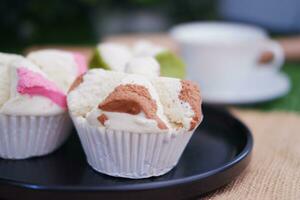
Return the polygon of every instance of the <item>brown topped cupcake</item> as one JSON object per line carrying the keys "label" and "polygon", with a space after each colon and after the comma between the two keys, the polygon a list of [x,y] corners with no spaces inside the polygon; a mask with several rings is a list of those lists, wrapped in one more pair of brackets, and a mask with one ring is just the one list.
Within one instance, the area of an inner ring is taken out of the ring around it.
{"label": "brown topped cupcake", "polygon": [[194,130],[198,126],[202,119],[200,94],[198,86],[192,82],[171,78],[160,77],[152,79],[147,79],[143,76],[118,72],[107,71],[99,69],[94,69],[85,74],[74,86],[72,91],[68,94],[68,104],[71,116],[75,124],[89,163],[95,170],[109,175],[130,178],[144,178],[152,176],[158,176],[166,173],[172,169],[177,163]]}

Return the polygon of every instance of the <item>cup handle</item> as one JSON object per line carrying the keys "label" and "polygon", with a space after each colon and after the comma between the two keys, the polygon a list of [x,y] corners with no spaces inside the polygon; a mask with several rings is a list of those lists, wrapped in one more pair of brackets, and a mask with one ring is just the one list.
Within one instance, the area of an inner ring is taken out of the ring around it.
{"label": "cup handle", "polygon": [[278,42],[271,40],[267,42],[266,43],[263,52],[259,59],[258,65],[260,69],[264,68],[266,70],[272,70],[277,71],[280,69],[284,62],[284,54],[283,50],[281,46]]}

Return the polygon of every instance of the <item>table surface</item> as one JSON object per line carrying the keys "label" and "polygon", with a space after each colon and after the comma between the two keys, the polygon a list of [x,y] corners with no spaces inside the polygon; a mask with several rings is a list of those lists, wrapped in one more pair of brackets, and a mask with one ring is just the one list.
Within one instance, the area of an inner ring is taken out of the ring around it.
{"label": "table surface", "polygon": [[300,136],[299,132],[300,128],[300,118],[298,114],[287,112],[271,111],[273,112],[264,112],[245,110],[239,110],[235,109],[233,113],[249,126],[254,136],[254,145],[252,157],[250,164],[243,174],[230,184],[204,197],[204,199],[222,200],[233,199],[289,199],[293,200],[300,199],[300,141]]}
{"label": "table surface", "polygon": [[[286,96],[273,101],[256,105],[245,106],[232,109],[232,112],[246,124],[252,131],[254,138],[254,146],[252,160],[249,166],[243,174],[230,184],[214,192],[203,197],[205,199],[300,199],[300,132],[300,63],[286,63],[283,67],[282,71],[290,77],[292,84],[291,92]],[[161,41],[166,46],[178,53],[178,46],[169,38],[164,35],[157,35],[147,35],[121,36],[106,38],[105,41],[116,41],[129,44],[135,41],[134,38],[144,39],[149,39],[155,42]],[[91,55],[91,47],[66,46],[35,46],[26,50],[26,52],[37,49],[44,48],[58,48],[83,52],[89,58]]]}

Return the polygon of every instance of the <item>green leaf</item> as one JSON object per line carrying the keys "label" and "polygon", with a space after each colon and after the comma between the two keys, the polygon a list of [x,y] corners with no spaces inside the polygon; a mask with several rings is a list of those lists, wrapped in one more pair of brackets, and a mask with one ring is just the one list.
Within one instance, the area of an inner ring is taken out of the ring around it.
{"label": "green leaf", "polygon": [[89,67],[90,69],[95,68],[102,68],[107,70],[111,70],[107,63],[106,63],[102,57],[100,52],[98,48],[95,48],[94,52],[93,53],[92,59],[90,60]]}
{"label": "green leaf", "polygon": [[183,61],[176,55],[173,53],[169,51],[165,51],[165,52],[160,53],[155,56],[156,60],[159,62],[160,66],[160,70],[161,76],[164,76],[178,78],[185,78],[185,65]]}

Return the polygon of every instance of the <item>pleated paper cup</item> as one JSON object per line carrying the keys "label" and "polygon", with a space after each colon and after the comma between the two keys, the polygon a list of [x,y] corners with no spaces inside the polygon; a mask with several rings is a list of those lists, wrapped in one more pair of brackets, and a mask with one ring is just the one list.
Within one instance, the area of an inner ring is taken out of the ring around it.
{"label": "pleated paper cup", "polygon": [[172,133],[145,133],[122,131],[108,129],[101,127],[90,126],[84,118],[78,117],[73,119],[75,125],[89,164],[94,169],[99,172],[116,177],[121,177],[137,179],[163,175],[168,172],[177,164],[180,157],[191,137],[193,132],[180,131]]}
{"label": "pleated paper cup", "polygon": [[52,152],[58,148],[66,139],[70,133],[71,123],[70,116],[66,113],[50,116],[15,116],[0,114],[0,157],[7,159],[23,159],[31,157],[40,156],[48,154]]}

